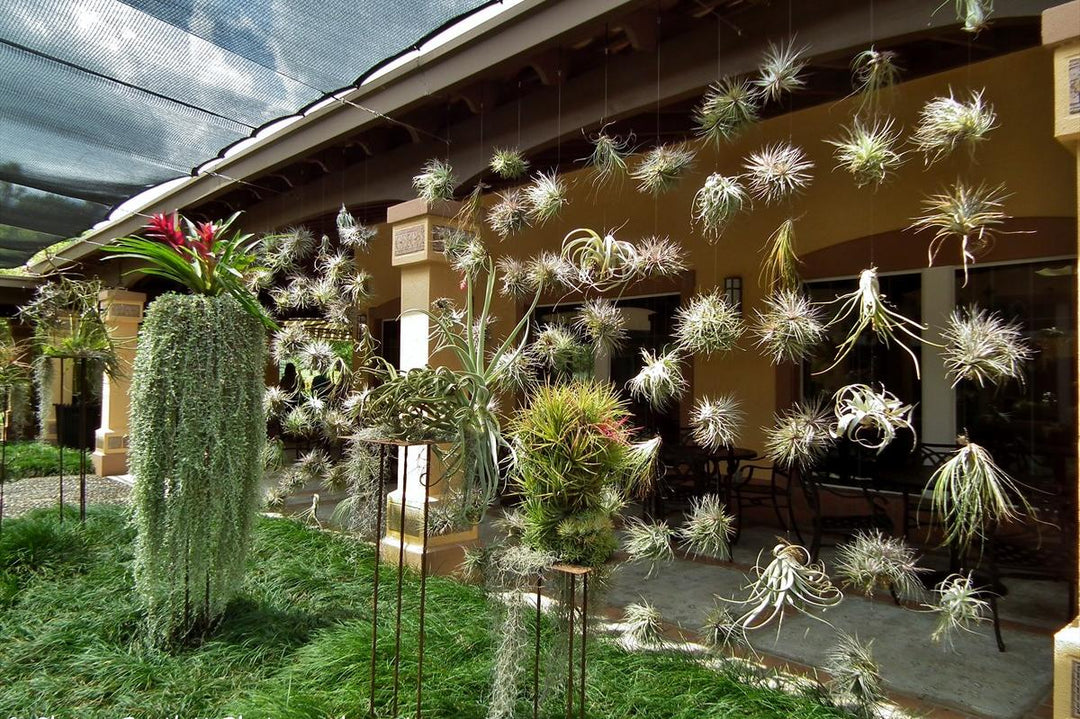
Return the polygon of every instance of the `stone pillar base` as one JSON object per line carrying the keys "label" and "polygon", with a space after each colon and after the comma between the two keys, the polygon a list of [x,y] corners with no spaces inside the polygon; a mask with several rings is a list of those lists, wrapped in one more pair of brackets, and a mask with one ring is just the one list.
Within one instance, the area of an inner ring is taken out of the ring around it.
{"label": "stone pillar base", "polygon": [[[427,557],[427,574],[447,576],[457,571],[463,562],[465,551],[479,542],[475,528],[467,532],[458,533],[444,537],[429,538]],[[406,537],[404,553],[404,565],[419,572],[423,555],[421,538]],[[400,545],[397,536],[384,536],[380,543],[380,555],[383,562],[396,567],[399,556]],[[444,540],[448,538],[457,538],[449,543],[436,544],[435,540]]]}
{"label": "stone pillar base", "polygon": [[94,473],[99,476],[106,476],[123,475],[128,473],[127,452],[117,453],[104,453],[100,450],[95,450],[91,456]]}
{"label": "stone pillar base", "polygon": [[1054,655],[1053,716],[1057,719],[1068,719],[1072,717],[1080,716],[1080,618],[1079,617],[1054,635]]}

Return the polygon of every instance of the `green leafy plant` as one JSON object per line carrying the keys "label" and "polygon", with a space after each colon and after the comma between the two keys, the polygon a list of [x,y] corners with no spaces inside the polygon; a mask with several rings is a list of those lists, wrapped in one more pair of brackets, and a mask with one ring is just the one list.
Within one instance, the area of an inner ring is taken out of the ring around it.
{"label": "green leafy plant", "polygon": [[928,263],[931,267],[942,245],[949,239],[959,239],[966,287],[968,265],[976,261],[976,253],[987,248],[995,236],[995,228],[1009,218],[1001,209],[1006,196],[1003,184],[993,188],[984,185],[970,186],[958,180],[954,185],[943,192],[929,196],[923,201],[924,213],[912,222],[910,228],[917,231],[934,230],[934,235],[928,248]]}
{"label": "green leafy plant", "polygon": [[675,314],[673,334],[679,350],[691,354],[710,354],[732,351],[745,330],[739,310],[728,303],[720,293],[715,290],[707,294],[700,294],[693,296],[685,307],[679,307]]}
{"label": "green leafy plant", "polygon": [[770,41],[759,70],[759,78],[754,82],[765,101],[777,101],[785,94],[801,89],[805,85],[805,81],[801,76],[807,62],[802,58],[808,47],[795,48],[796,39],[792,37],[786,44],[778,44]]}
{"label": "green leafy plant", "polygon": [[911,421],[914,407],[903,403],[892,393],[882,387],[879,392],[864,384],[849,384],[834,393],[834,412],[837,422],[833,431],[836,438],[844,437],[862,446],[880,452],[892,442],[898,430],[906,430],[912,433],[913,446],[915,441],[915,431]]}
{"label": "green leafy plant", "polygon": [[815,165],[808,159],[802,149],[789,143],[777,143],[765,147],[749,156],[744,164],[747,174],[748,188],[753,196],[770,204],[786,198],[800,191],[810,184],[811,178],[810,171]]}
{"label": "green leafy plant", "polygon": [[774,364],[780,364],[785,361],[798,363],[810,356],[813,350],[825,338],[826,332],[821,310],[802,293],[796,290],[781,290],[765,298],[763,310],[755,309],[751,330],[757,338],[755,345],[764,350]]}
{"label": "green leafy plant", "polygon": [[510,180],[517,179],[525,175],[529,168],[529,163],[517,148],[497,148],[493,153],[489,165],[490,169],[502,179]]}
{"label": "green leafy plant", "polygon": [[748,79],[725,78],[719,82],[711,85],[700,103],[695,109],[693,117],[697,134],[705,140],[717,147],[723,142],[734,139],[747,127],[757,121],[759,112],[757,93]]}
{"label": "green leafy plant", "polygon": [[798,289],[802,283],[798,270],[800,261],[795,251],[794,219],[789,218],[783,222],[769,238],[764,249],[765,258],[761,267],[760,278],[762,285],[772,291],[793,291]]}
{"label": "green leafy plant", "polygon": [[439,159],[435,158],[427,161],[424,165],[420,173],[413,177],[412,184],[419,198],[430,203],[454,199],[454,191],[458,181],[450,164]]}
{"label": "green leafy plant", "polygon": [[945,347],[942,353],[947,374],[952,380],[953,388],[963,380],[977,382],[981,388],[987,383],[996,384],[1010,378],[1023,382],[1023,364],[1031,359],[1033,351],[1024,339],[1021,326],[1016,322],[1006,322],[1001,315],[972,306],[967,308],[954,308],[942,336]]}
{"label": "green leafy plant", "polygon": [[850,173],[858,187],[871,185],[877,189],[894,175],[896,170],[903,162],[903,152],[896,150],[901,131],[893,129],[894,119],[875,120],[872,125],[864,123],[857,117],[850,126],[843,128],[844,133],[839,139],[826,141],[836,148],[834,154],[837,164],[837,169],[843,169]]}
{"label": "green leafy plant", "polygon": [[692,209],[692,220],[700,227],[706,239],[715,239],[719,237],[730,222],[749,202],[749,198],[738,177],[726,177],[716,172],[708,176],[703,187],[695,194]]}
{"label": "green leafy plant", "polygon": [[630,172],[630,176],[637,181],[640,192],[657,195],[673,190],[685,173],[692,169],[695,161],[696,153],[684,145],[670,144],[656,147],[644,154]]}
{"label": "green leafy plant", "polygon": [[986,135],[997,126],[997,117],[993,107],[983,100],[983,91],[973,91],[967,103],[957,100],[950,89],[948,97],[935,97],[926,104],[921,112],[919,123],[911,139],[918,149],[924,153],[926,164],[931,164],[945,157],[964,144],[973,150],[975,146],[986,139]]}

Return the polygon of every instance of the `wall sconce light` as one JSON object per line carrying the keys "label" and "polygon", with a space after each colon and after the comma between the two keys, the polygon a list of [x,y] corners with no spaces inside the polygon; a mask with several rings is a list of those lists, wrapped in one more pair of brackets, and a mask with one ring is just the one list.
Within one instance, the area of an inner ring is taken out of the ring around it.
{"label": "wall sconce light", "polygon": [[724,298],[727,303],[741,313],[742,311],[742,280],[741,276],[730,276],[724,278]]}

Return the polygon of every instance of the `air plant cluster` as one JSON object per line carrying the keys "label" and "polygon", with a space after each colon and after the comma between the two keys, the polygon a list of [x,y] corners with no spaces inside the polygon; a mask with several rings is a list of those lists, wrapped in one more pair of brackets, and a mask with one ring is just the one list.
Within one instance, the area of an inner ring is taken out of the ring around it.
{"label": "air plant cluster", "polygon": [[[954,0],[956,17],[962,24],[962,30],[976,35],[988,26],[989,18],[993,11],[993,0]],[[948,4],[950,0],[945,0],[939,8]]]}
{"label": "air plant cluster", "polygon": [[609,299],[594,298],[586,301],[578,312],[576,327],[586,335],[597,354],[609,354],[620,347],[627,337],[625,314]]}
{"label": "air plant cluster", "polygon": [[765,258],[762,264],[760,275],[762,286],[773,292],[797,290],[801,284],[798,268],[800,261],[795,249],[794,219],[788,218],[769,237],[764,249]]}
{"label": "air plant cluster", "polygon": [[682,359],[678,351],[672,350],[654,352],[646,348],[641,348],[643,368],[626,384],[632,396],[643,401],[655,409],[662,409],[672,401],[680,398],[689,387],[682,370]]}
{"label": "air plant cluster", "polygon": [[810,356],[814,348],[822,342],[826,335],[821,310],[802,293],[796,290],[782,290],[766,297],[763,309],[756,309],[751,329],[756,338],[755,344],[769,356],[773,364],[788,362],[799,363]]}
{"label": "air plant cluster", "polygon": [[805,85],[802,73],[807,63],[803,57],[807,49],[805,46],[797,48],[795,38],[791,38],[786,44],[778,44],[770,41],[759,70],[759,77],[754,83],[765,101],[777,101],[785,94],[796,91]]}
{"label": "air plant cluster", "polygon": [[591,155],[586,160],[593,173],[593,185],[599,187],[613,179],[618,180],[628,174],[627,158],[632,152],[632,140],[628,138],[620,138],[609,135],[605,131],[601,131],[590,140],[593,149]]}
{"label": "air plant cluster", "polygon": [[987,619],[989,604],[983,597],[986,591],[974,586],[972,574],[952,574],[935,587],[936,602],[927,608],[937,613],[938,623],[930,638],[936,643],[943,642],[951,648],[957,631],[974,633],[974,627]]}
{"label": "air plant cluster", "polygon": [[723,142],[733,140],[747,127],[757,121],[759,113],[758,92],[748,79],[726,78],[719,82],[711,85],[694,112],[694,119],[697,134],[705,141],[717,147]]}
{"label": "air plant cluster", "polygon": [[913,597],[920,593],[922,586],[919,575],[923,570],[917,564],[915,550],[906,544],[902,539],[885,535],[879,529],[871,532],[860,532],[850,541],[838,546],[836,560],[836,573],[845,584],[870,597],[880,590],[884,590],[899,596]]}
{"label": "air plant cluster", "polygon": [[435,158],[426,162],[420,173],[413,177],[412,184],[419,198],[430,203],[453,199],[454,191],[458,181],[450,164],[442,160]]}
{"label": "air plant cluster", "polygon": [[782,541],[772,549],[772,560],[762,568],[760,555],[753,571],[754,577],[747,588],[747,598],[738,600],[746,609],[736,622],[737,626],[744,630],[761,629],[776,620],[779,632],[785,607],[790,607],[818,620],[812,612],[837,605],[843,599],[843,594],[831,581],[820,562],[812,562],[809,552],[803,547]]}
{"label": "air plant cluster", "polygon": [[692,216],[694,223],[698,225],[707,239],[715,239],[719,237],[732,219],[749,204],[749,198],[745,189],[737,176],[725,176],[718,173],[709,174],[702,188],[698,190],[693,199]]}
{"label": "air plant cluster", "polygon": [[685,173],[693,167],[696,155],[694,151],[684,145],[670,144],[656,147],[644,154],[630,172],[630,177],[637,181],[639,191],[649,194],[658,195],[673,190]]}
{"label": "air plant cluster", "polygon": [[844,437],[860,445],[880,452],[892,442],[899,430],[911,431],[914,444],[915,431],[911,421],[914,409],[913,405],[906,405],[893,394],[881,387],[880,391],[864,384],[849,384],[834,393],[834,413],[836,417],[836,426],[833,431],[837,438]]}
{"label": "air plant cluster", "polygon": [[343,204],[336,218],[336,224],[339,242],[342,247],[362,251],[367,249],[377,233],[374,228],[359,223]]}
{"label": "air plant cluster", "polygon": [[929,101],[921,111],[919,123],[911,139],[918,149],[924,153],[926,163],[930,164],[942,159],[961,146],[966,146],[972,149],[986,138],[987,134],[996,127],[997,117],[993,107],[983,100],[983,91],[973,91],[967,103],[957,99],[950,90],[948,97],[936,97]]}
{"label": "air plant cluster", "polygon": [[725,447],[733,446],[736,440],[745,415],[741,408],[741,402],[733,395],[729,394],[713,399],[702,397],[696,402],[691,414],[692,436],[696,444],[711,451],[716,451]]}
{"label": "air plant cluster", "polygon": [[945,346],[942,353],[947,374],[953,381],[954,388],[962,380],[977,382],[980,388],[989,384],[998,384],[1010,378],[1023,382],[1023,364],[1032,358],[1032,350],[1024,339],[1020,325],[1015,322],[1008,322],[996,312],[990,312],[974,306],[965,309],[955,308],[942,335]]}
{"label": "air plant cluster", "polygon": [[686,263],[682,247],[666,238],[649,236],[636,244],[616,238],[613,231],[603,235],[590,228],[579,228],[566,233],[560,256],[548,256],[543,267],[533,264],[534,275],[541,271],[564,286],[586,291],[602,292],[624,286],[642,279],[670,276],[685,270]]}
{"label": "air plant cluster", "polygon": [[804,189],[812,179],[810,172],[815,165],[808,159],[802,149],[789,143],[783,142],[767,146],[749,156],[744,164],[749,191],[756,198],[770,204],[784,199]]}
{"label": "air plant cluster", "polygon": [[797,403],[787,410],[776,416],[774,426],[765,430],[765,457],[784,469],[795,467],[808,470],[824,457],[833,445],[835,439],[832,432],[830,415],[820,401],[808,403]]}
{"label": "air plant cluster", "polygon": [[716,353],[732,351],[745,330],[740,311],[729,303],[719,292],[714,291],[706,294],[698,294],[691,298],[687,305],[678,309],[675,314],[673,333],[678,349],[687,353],[710,355]]}
{"label": "air plant cluster", "polygon": [[533,180],[523,191],[528,209],[528,218],[533,224],[542,225],[557,216],[569,202],[566,183],[554,172],[548,173],[541,172],[536,175]]}
{"label": "air plant cluster", "polygon": [[491,170],[502,179],[507,180],[517,179],[525,175],[529,168],[529,163],[517,148],[499,148],[494,151],[489,164]]}
{"label": "air plant cluster", "polygon": [[839,139],[827,141],[836,148],[834,154],[837,164],[837,169],[842,169],[850,173],[858,187],[870,186],[879,187],[892,177],[896,169],[904,162],[903,152],[897,149],[901,132],[894,129],[894,121],[890,118],[883,121],[876,120],[870,125],[856,118],[849,127],[843,128],[844,133]]}
{"label": "air plant cluster", "polygon": [[929,196],[923,201],[924,213],[913,221],[911,228],[917,231],[930,230],[935,231],[928,248],[928,262],[931,267],[943,244],[950,239],[958,240],[960,245],[960,256],[964,270],[964,282],[966,286],[968,265],[976,261],[976,253],[988,248],[996,234],[996,227],[1004,223],[1009,217],[1001,209],[1006,195],[1004,186],[990,187],[984,184],[972,186],[959,181],[943,192]]}
{"label": "air plant cluster", "polygon": [[647,562],[649,567],[646,578],[653,576],[661,564],[675,559],[671,543],[676,532],[665,522],[646,522],[636,517],[631,517],[627,519],[624,531],[625,535],[623,547],[633,562]]}
{"label": "air plant cluster", "polygon": [[498,201],[492,205],[488,212],[487,222],[490,227],[500,238],[504,239],[528,227],[530,206],[523,190],[516,188],[503,193],[498,194]]}
{"label": "air plant cluster", "polygon": [[626,633],[629,639],[637,646],[654,646],[662,643],[663,637],[663,625],[661,613],[649,602],[642,600],[641,602],[629,604],[624,611],[623,621],[626,626]]}
{"label": "air plant cluster", "polygon": [[828,686],[830,693],[839,704],[851,706],[854,714],[861,719],[873,719],[878,716],[878,711],[886,699],[879,667],[872,654],[872,641],[864,643],[859,641],[857,637],[840,632],[836,645],[828,651],[824,668],[830,676]]}

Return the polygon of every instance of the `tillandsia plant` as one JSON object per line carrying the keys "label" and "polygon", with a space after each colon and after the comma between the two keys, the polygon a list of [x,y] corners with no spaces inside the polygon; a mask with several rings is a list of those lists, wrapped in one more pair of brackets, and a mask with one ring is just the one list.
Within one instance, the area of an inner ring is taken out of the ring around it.
{"label": "tillandsia plant", "polygon": [[748,79],[725,78],[719,82],[711,85],[694,112],[694,120],[697,135],[718,148],[722,142],[734,139],[747,127],[757,121],[759,115],[758,94]]}
{"label": "tillandsia plant", "polygon": [[763,250],[765,257],[761,267],[760,278],[762,286],[772,292],[797,290],[802,283],[798,270],[800,261],[795,249],[794,219],[788,218],[769,237]]}
{"label": "tillandsia plant", "polygon": [[765,101],[778,101],[783,95],[801,89],[805,84],[802,73],[808,63],[802,58],[808,48],[805,46],[796,48],[796,40],[793,36],[786,44],[778,44],[770,41],[759,70],[759,78],[754,82]]}
{"label": "tillandsia plant", "polygon": [[983,100],[983,90],[971,92],[968,102],[963,102],[955,97],[950,89],[948,97],[936,97],[929,101],[921,111],[919,123],[911,139],[917,149],[924,153],[926,165],[931,164],[946,157],[959,147],[966,145],[972,152],[976,145],[985,140],[987,134],[997,126],[997,117],[993,107]]}
{"label": "tillandsia plant", "polygon": [[1021,326],[1016,322],[1007,322],[1001,315],[972,306],[967,308],[954,308],[942,336],[945,346],[942,353],[947,374],[952,380],[952,386],[956,387],[962,380],[977,382],[980,388],[989,384],[998,384],[1010,378],[1023,382],[1023,366],[1033,355],[1032,349],[1024,339]]}
{"label": "tillandsia plant", "polygon": [[501,239],[505,239],[529,226],[529,206],[527,198],[523,190],[516,188],[503,193],[498,193],[498,201],[492,205],[487,214],[487,222],[489,226]]}
{"label": "tillandsia plant", "polygon": [[707,556],[724,561],[731,560],[731,541],[735,534],[735,518],[729,514],[718,496],[709,494],[692,500],[689,514],[683,526],[676,532],[685,550],[695,556]]}
{"label": "tillandsia plant", "polygon": [[591,155],[585,160],[592,169],[594,186],[599,187],[611,180],[620,180],[628,174],[627,159],[632,151],[632,138],[621,138],[609,135],[603,129],[589,140],[593,148]]}
{"label": "tillandsia plant", "polygon": [[942,245],[950,239],[959,240],[964,274],[964,283],[966,287],[968,266],[976,261],[976,253],[987,249],[996,235],[996,227],[1004,223],[1008,218],[1001,208],[1007,196],[1003,184],[993,188],[984,185],[970,186],[958,180],[954,185],[943,192],[928,197],[923,201],[924,213],[912,222],[910,228],[917,231],[934,230],[934,235],[928,247],[928,263],[931,267]]}
{"label": "tillandsia plant", "polygon": [[808,470],[824,457],[835,442],[831,429],[830,415],[820,401],[806,403],[797,403],[775,417],[774,426],[765,430],[765,457],[785,469],[795,467]]}
{"label": "tillandsia plant", "polygon": [[377,234],[375,229],[358,222],[343,204],[336,218],[336,224],[339,241],[342,247],[354,250],[366,251]]}
{"label": "tillandsia plant", "polygon": [[641,348],[643,367],[627,384],[630,394],[657,410],[664,408],[672,401],[680,398],[689,386],[682,372],[682,358],[678,350],[672,350],[653,352],[646,348]]}
{"label": "tillandsia plant", "polygon": [[246,284],[246,277],[257,270],[260,239],[232,228],[240,212],[221,222],[193,223],[175,213],[154,215],[144,231],[145,237],[124,237],[103,248],[115,259],[137,259],[149,264],[130,271],[162,277],[177,283],[196,294],[209,296],[230,295],[248,312],[270,329],[276,329],[276,324]]}
{"label": "tillandsia plant", "polygon": [[665,522],[646,522],[636,517],[628,517],[624,528],[625,538],[623,547],[632,562],[646,562],[649,568],[645,578],[647,579],[654,575],[662,563],[670,562],[675,558],[671,543],[676,532]]}
{"label": "tillandsia plant", "polygon": [[644,238],[634,245],[634,256],[631,260],[635,275],[640,278],[673,278],[688,270],[688,266],[684,249],[679,243],[666,236],[653,235]]}
{"label": "tillandsia plant", "polygon": [[936,12],[950,3],[954,2],[956,18],[962,23],[962,30],[976,35],[988,26],[990,16],[993,12],[993,0],[944,0],[935,11]]}
{"label": "tillandsia plant", "polygon": [[804,189],[812,179],[810,171],[815,166],[806,156],[802,149],[789,143],[777,143],[765,147],[749,156],[744,164],[748,186],[753,196],[770,204],[786,198]]}
{"label": "tillandsia plant", "polygon": [[856,118],[849,127],[843,128],[844,133],[839,139],[826,141],[836,148],[834,154],[837,164],[836,169],[842,169],[850,173],[858,187],[870,185],[876,189],[894,176],[896,170],[904,161],[903,152],[897,149],[901,132],[894,129],[894,121],[891,117],[883,120],[874,120],[873,124],[867,124]]}
{"label": "tillandsia plant", "polygon": [[529,163],[518,148],[497,148],[493,153],[489,165],[491,170],[502,179],[507,180],[517,179],[525,175],[529,168]]}
{"label": "tillandsia plant", "polygon": [[945,529],[943,544],[956,544],[962,551],[1002,523],[1015,520],[1034,511],[1013,479],[997,465],[986,449],[972,442],[964,435],[957,438],[960,448],[935,471],[929,482],[932,510]]}
{"label": "tillandsia plant", "polygon": [[879,529],[871,532],[858,532],[851,541],[838,545],[836,559],[836,574],[845,585],[871,597],[879,590],[885,590],[899,597],[915,597],[923,590],[919,575],[924,570],[917,566],[916,552],[901,539],[884,535]]}
{"label": "tillandsia plant", "polygon": [[564,238],[560,257],[566,267],[571,268],[577,276],[572,278],[582,286],[601,292],[609,290],[633,280],[640,270],[637,248],[630,242],[616,239],[612,231],[602,236],[591,228],[578,228],[569,232]]}
{"label": "tillandsia plant", "polygon": [[713,399],[703,397],[697,400],[691,413],[692,438],[699,446],[714,452],[726,447],[733,446],[746,415],[741,408],[741,403],[732,393]]}
{"label": "tillandsia plant", "polygon": [[698,190],[694,197],[692,209],[692,220],[699,227],[707,240],[714,241],[721,235],[731,220],[749,204],[749,196],[737,176],[724,176],[718,173],[709,174],[702,188]]}
{"label": "tillandsia plant", "polygon": [[722,652],[749,647],[745,631],[738,624],[736,618],[720,598],[716,597],[713,605],[705,616],[703,624],[699,629],[698,633],[701,643],[711,652]]}
{"label": "tillandsia plant", "polygon": [[685,353],[710,355],[733,350],[745,330],[740,311],[727,302],[721,294],[715,291],[705,294],[698,294],[691,298],[686,307],[679,307],[675,312],[673,334],[678,350]]}
{"label": "tillandsia plant", "polygon": [[805,294],[796,290],[781,290],[765,298],[763,310],[755,309],[751,330],[756,338],[755,345],[763,350],[775,366],[787,361],[798,363],[809,357],[826,336],[826,329],[822,319],[822,312]]}
{"label": "tillandsia plant", "polygon": [[926,607],[937,614],[938,622],[930,638],[936,643],[944,643],[947,647],[952,648],[957,631],[974,633],[974,626],[988,619],[989,603],[984,598],[986,591],[973,585],[973,575],[956,573],[949,576],[935,588],[936,602]]}
{"label": "tillandsia plant", "polygon": [[873,640],[863,643],[855,636],[840,632],[835,646],[827,653],[824,668],[830,676],[828,688],[835,701],[842,706],[848,706],[856,717],[863,719],[875,719],[886,700],[879,667],[872,654]]}
{"label": "tillandsia plant", "polygon": [[917,379],[920,375],[919,360],[912,349],[903,343],[899,335],[904,335],[916,341],[932,346],[938,346],[915,333],[927,330],[925,326],[890,308],[879,284],[876,267],[872,267],[861,272],[857,289],[826,304],[840,304],[837,312],[829,324],[837,324],[854,315],[855,319],[846,339],[838,347],[832,365],[814,374],[822,374],[832,370],[851,352],[863,332],[868,328],[887,345],[892,341],[899,345],[911,358],[914,364]]}
{"label": "tillandsia plant", "polygon": [[627,336],[625,315],[611,300],[604,298],[594,298],[586,301],[579,310],[575,325],[586,336],[598,355],[609,354],[621,347]]}
{"label": "tillandsia plant", "polygon": [[685,174],[694,166],[696,153],[685,145],[668,144],[656,147],[644,154],[630,172],[630,176],[637,181],[639,191],[647,194],[658,195],[674,189]]}
{"label": "tillandsia plant", "polygon": [[834,410],[836,425],[833,431],[835,437],[848,439],[868,449],[875,449],[879,453],[892,442],[899,430],[911,431],[913,446],[915,442],[915,430],[911,422],[914,406],[905,404],[882,386],[879,392],[866,384],[852,384],[841,388],[834,395]]}
{"label": "tillandsia plant", "polygon": [[843,598],[842,592],[832,584],[821,562],[812,562],[809,552],[804,547],[781,540],[772,550],[772,560],[762,568],[760,554],[753,570],[754,576],[747,589],[748,597],[735,601],[747,608],[737,621],[737,625],[745,630],[761,629],[777,619],[777,630],[779,634],[785,607],[790,607],[820,621],[825,621],[813,613],[818,610],[836,606]]}
{"label": "tillandsia plant", "polygon": [[895,85],[899,81],[900,69],[896,63],[896,53],[888,50],[879,50],[872,46],[870,48],[857,54],[853,59],[851,67],[854,91],[860,96],[860,112],[867,109],[876,110],[881,92]]}
{"label": "tillandsia plant", "polygon": [[454,191],[458,181],[450,164],[440,159],[435,158],[427,161],[422,168],[421,172],[412,178],[412,185],[419,198],[429,203],[454,199]]}
{"label": "tillandsia plant", "polygon": [[558,216],[569,202],[567,184],[553,171],[549,173],[538,173],[524,191],[530,221],[534,224],[541,226],[550,220]]}
{"label": "tillandsia plant", "polygon": [[627,605],[624,611],[623,621],[626,628],[626,635],[632,642],[634,646],[656,646],[663,643],[663,622],[661,613],[651,604],[642,598],[642,601]]}
{"label": "tillandsia plant", "polygon": [[[105,326],[105,311],[101,306],[99,297],[105,286],[99,280],[81,280],[62,276],[38,286],[31,301],[19,309],[19,316],[33,327],[33,345],[42,358],[79,358],[85,360],[95,372],[104,372],[111,377],[118,377],[122,374],[116,344]],[[42,385],[38,390],[47,395]]]}
{"label": "tillandsia plant", "polygon": [[651,483],[660,438],[634,443],[627,422],[629,414],[610,384],[592,381],[578,381],[557,385],[540,385],[527,405],[516,414],[510,426],[514,450],[513,481],[523,497],[524,545],[555,556],[561,562],[595,567],[607,561],[616,549],[613,520],[620,503],[610,501],[610,493],[625,497],[644,491]]}

